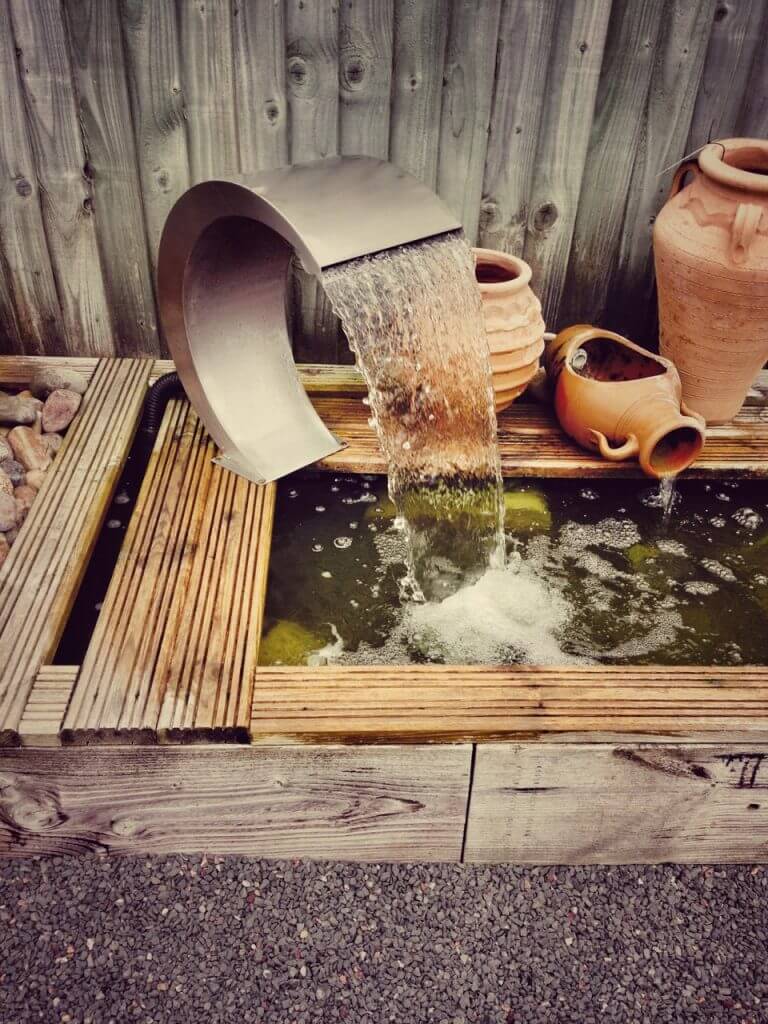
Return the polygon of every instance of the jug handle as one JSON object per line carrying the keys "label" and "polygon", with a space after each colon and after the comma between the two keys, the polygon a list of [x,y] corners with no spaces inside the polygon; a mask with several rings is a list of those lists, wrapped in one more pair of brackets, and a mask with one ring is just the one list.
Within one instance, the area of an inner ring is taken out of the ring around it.
{"label": "jug handle", "polygon": [[694,177],[698,177],[700,173],[697,159],[691,159],[683,162],[679,165],[673,177],[668,198],[671,199],[680,192],[683,186],[681,184],[683,179],[688,172],[692,173]]}
{"label": "jug handle", "polygon": [[680,403],[681,412],[686,416],[693,419],[699,423],[702,428],[706,428],[706,420],[702,415],[689,407],[682,399]]}
{"label": "jug handle", "polygon": [[758,231],[762,215],[762,207],[755,204],[745,203],[739,203],[733,221],[731,236],[731,256],[734,262],[738,264],[742,263],[746,260],[750,246]]}
{"label": "jug handle", "polygon": [[601,455],[606,459],[610,461],[620,461],[639,454],[639,441],[635,434],[629,434],[626,440],[620,447],[612,447],[607,438],[603,433],[592,428],[589,432],[597,444]]}

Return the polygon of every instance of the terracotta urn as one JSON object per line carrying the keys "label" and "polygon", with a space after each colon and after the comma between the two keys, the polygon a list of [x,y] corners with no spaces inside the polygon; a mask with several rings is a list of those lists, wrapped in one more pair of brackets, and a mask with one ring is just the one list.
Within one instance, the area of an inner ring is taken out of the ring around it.
{"label": "terracotta urn", "polygon": [[768,141],[753,139],[727,139],[706,146],[696,160],[683,163],[674,177],[671,196],[655,221],[653,239],[659,305],[661,350],[679,369],[685,401],[711,424],[729,421],[738,411],[756,375],[768,358]]}
{"label": "terracotta urn", "polygon": [[545,356],[546,369],[553,388],[555,410],[563,429],[583,447],[598,451],[606,459],[614,461],[637,457],[644,473],[658,478],[676,475],[692,463],[701,451],[705,438],[705,423],[702,417],[689,409],[681,397],[681,382],[675,367],[669,360],[644,349],[618,334],[586,325],[576,325],[560,332],[547,346]]}
{"label": "terracotta urn", "polygon": [[539,369],[539,358],[543,352],[545,326],[541,313],[541,304],[530,287],[531,271],[529,265],[517,257],[499,251],[475,248],[476,276],[481,294],[486,332],[490,349],[496,412],[502,411],[522,394]]}

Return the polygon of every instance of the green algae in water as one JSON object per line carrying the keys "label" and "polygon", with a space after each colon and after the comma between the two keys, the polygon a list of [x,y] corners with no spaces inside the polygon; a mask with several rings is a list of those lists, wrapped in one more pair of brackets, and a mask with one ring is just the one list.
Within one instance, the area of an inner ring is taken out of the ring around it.
{"label": "green algae in water", "polygon": [[[764,664],[768,662],[768,493],[761,483],[680,481],[671,513],[666,522],[656,486],[644,481],[566,481],[506,482],[507,568],[492,569],[442,602],[414,602],[408,585],[404,535],[382,477],[322,477],[296,476],[280,485],[267,600],[265,636],[280,622],[285,635],[302,638],[290,647],[291,658],[347,664],[415,663],[636,664]],[[280,663],[275,643],[261,651],[264,662]],[[471,506],[452,513],[471,521]]]}

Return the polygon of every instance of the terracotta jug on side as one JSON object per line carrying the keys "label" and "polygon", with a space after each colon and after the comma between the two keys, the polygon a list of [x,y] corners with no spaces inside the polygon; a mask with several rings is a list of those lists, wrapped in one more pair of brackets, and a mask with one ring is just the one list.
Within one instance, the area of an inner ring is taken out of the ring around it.
{"label": "terracotta jug on side", "polygon": [[657,478],[675,475],[692,463],[701,451],[705,436],[704,419],[690,410],[681,399],[681,383],[675,367],[669,360],[649,352],[620,335],[587,325],[577,325],[560,332],[547,346],[545,356],[546,369],[553,388],[555,409],[563,429],[585,448],[599,451],[604,458],[615,461],[637,456],[644,473]]}
{"label": "terracotta jug on side", "polygon": [[541,315],[541,305],[530,287],[531,269],[523,260],[499,251],[475,248],[476,274],[482,300],[485,325],[491,356],[496,412],[501,411],[522,394],[539,369],[539,358],[544,348],[545,325]]}
{"label": "terracotta jug on side", "polygon": [[[674,177],[671,195],[654,224],[654,254],[659,302],[661,352],[674,361],[680,373],[685,401],[711,423],[727,422],[737,413],[755,377],[768,358],[768,141],[753,139],[728,139],[705,146],[696,160],[683,163]],[[692,183],[682,187],[688,174]]]}

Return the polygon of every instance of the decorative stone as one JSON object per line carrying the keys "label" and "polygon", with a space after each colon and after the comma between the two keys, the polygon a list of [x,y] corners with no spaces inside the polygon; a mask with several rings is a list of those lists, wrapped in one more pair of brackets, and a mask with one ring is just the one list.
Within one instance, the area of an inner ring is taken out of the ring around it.
{"label": "decorative stone", "polygon": [[25,483],[36,491],[38,491],[42,485],[46,475],[44,471],[40,470],[32,470],[27,472],[25,478]]}
{"label": "decorative stone", "polygon": [[12,529],[5,532],[5,537],[9,545],[12,546],[18,536],[19,531],[18,527]]}
{"label": "decorative stone", "polygon": [[16,521],[19,525],[24,522],[32,506],[37,495],[37,491],[29,485],[25,484],[14,489],[14,495],[16,510]]}
{"label": "decorative stone", "polygon": [[3,533],[16,527],[18,522],[18,516],[15,496],[10,496],[4,493],[0,493],[0,532]]}
{"label": "decorative stone", "polygon": [[13,458],[9,458],[0,462],[0,468],[10,479],[14,487],[25,483],[25,470],[23,466]]}
{"label": "decorative stone", "polygon": [[0,437],[0,463],[12,458],[13,454],[10,446],[4,437]]}
{"label": "decorative stone", "polygon": [[0,566],[2,566],[10,552],[10,545],[4,533],[0,533]]}
{"label": "decorative stone", "polygon": [[41,437],[32,428],[20,426],[13,429],[7,437],[16,460],[27,470],[47,469],[51,462],[51,458],[46,445],[42,442]]}
{"label": "decorative stone", "polygon": [[61,435],[56,433],[48,433],[43,435],[41,439],[51,456],[58,452],[63,442],[63,439]]}
{"label": "decorative stone", "polygon": [[79,394],[71,390],[57,389],[50,393],[44,404],[42,412],[42,429],[47,433],[63,431],[70,425],[80,406],[82,399]]}
{"label": "decorative stone", "polygon": [[0,470],[0,493],[3,493],[11,495],[13,494],[14,485],[9,476],[2,470]]}
{"label": "decorative stone", "polygon": [[28,425],[34,424],[37,414],[37,399],[26,399],[0,392],[0,422],[8,424]]}
{"label": "decorative stone", "polygon": [[30,382],[29,387],[34,395],[45,396],[56,390],[67,390],[82,395],[86,392],[88,385],[86,378],[75,370],[64,368],[45,368],[34,373]]}

